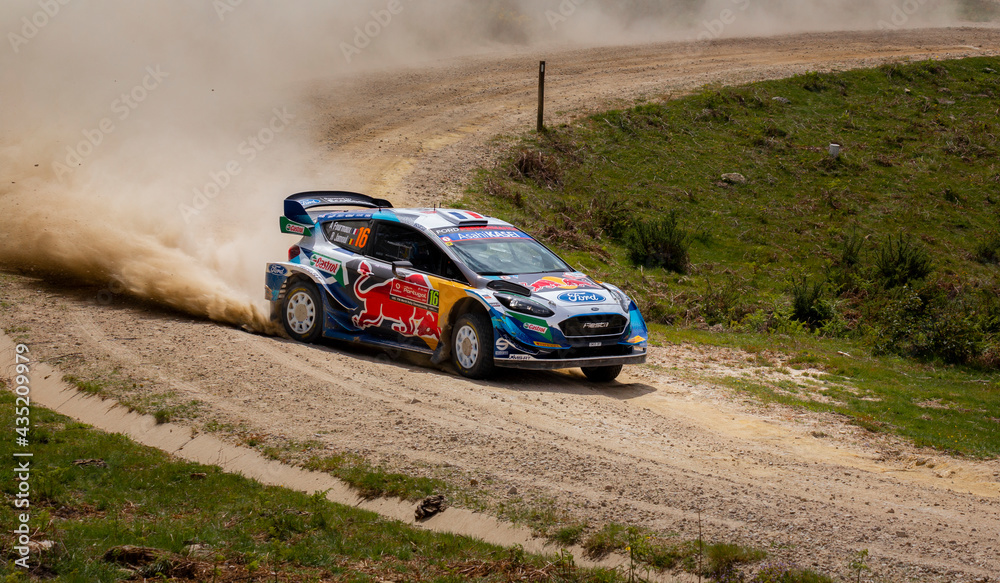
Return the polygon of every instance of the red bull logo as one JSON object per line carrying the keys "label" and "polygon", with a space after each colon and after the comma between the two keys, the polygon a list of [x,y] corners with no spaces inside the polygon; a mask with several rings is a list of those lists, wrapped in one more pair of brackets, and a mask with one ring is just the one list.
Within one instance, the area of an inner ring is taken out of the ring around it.
{"label": "red bull logo", "polygon": [[548,276],[533,283],[530,286],[533,292],[537,292],[546,290],[563,289],[592,288],[595,287],[593,283],[584,279],[564,278]]}
{"label": "red bull logo", "polygon": [[[391,329],[405,336],[413,337],[430,338],[440,341],[440,329],[436,305],[429,304],[432,298],[436,301],[438,294],[437,290],[432,290],[428,277],[416,273],[408,275],[404,281],[393,279],[381,282],[373,280],[371,266],[363,261],[359,267],[359,276],[352,287],[362,310],[351,319],[358,328],[380,327],[386,321],[392,322]],[[423,306],[417,304],[419,300],[425,300]]]}

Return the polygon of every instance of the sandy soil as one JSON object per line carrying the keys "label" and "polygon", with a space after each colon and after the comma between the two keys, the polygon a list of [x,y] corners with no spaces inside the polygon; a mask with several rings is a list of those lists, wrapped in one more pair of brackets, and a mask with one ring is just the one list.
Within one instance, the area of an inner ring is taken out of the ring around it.
{"label": "sandy soil", "polygon": [[[199,415],[191,424],[227,423],[268,443],[315,440],[336,451],[353,450],[397,470],[476,480],[479,489],[495,500],[552,498],[581,520],[635,523],[693,538],[700,512],[706,537],[767,547],[772,554],[821,571],[844,574],[851,552],[868,548],[876,581],[994,581],[1000,576],[1000,463],[948,458],[867,433],[832,416],[762,407],[706,380],[725,374],[783,374],[738,351],[682,346],[654,347],[650,365],[628,369],[615,385],[600,387],[587,383],[578,372],[504,373],[492,382],[472,382],[432,367],[392,362],[376,354],[334,344],[307,346],[197,320],[94,288],[67,289],[22,276],[0,275],[4,307],[0,312],[4,330],[29,342],[39,357],[71,374],[142,382],[124,390],[132,395],[172,393],[175,402],[200,401]],[[991,29],[954,29],[885,34],[851,33],[727,41],[696,47],[669,44],[597,49],[564,48],[499,57],[481,56],[371,75],[312,88],[313,122],[330,161],[349,161],[359,184],[402,205],[430,204],[460,193],[471,169],[490,162],[495,137],[533,127],[536,61],[548,59],[549,124],[589,111],[640,98],[682,93],[704,83],[749,81],[811,70],[843,69],[903,58],[941,58],[1000,52],[1000,37]]]}

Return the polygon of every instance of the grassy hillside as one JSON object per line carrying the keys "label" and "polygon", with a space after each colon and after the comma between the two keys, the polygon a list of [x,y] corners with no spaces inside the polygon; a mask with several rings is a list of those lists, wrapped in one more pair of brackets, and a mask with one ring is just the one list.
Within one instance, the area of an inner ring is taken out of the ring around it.
{"label": "grassy hillside", "polygon": [[[955,61],[888,65],[875,69],[829,74],[811,73],[788,79],[734,87],[708,87],[684,99],[652,101],[627,110],[605,112],[521,141],[492,169],[483,171],[466,203],[526,226],[588,272],[620,284],[635,296],[650,321],[685,329],[827,338],[831,344],[874,355],[900,355],[913,360],[888,367],[961,365],[967,375],[979,375],[976,394],[931,396],[946,402],[970,398],[975,402],[958,406],[976,419],[998,416],[996,371],[1000,365],[1000,179],[997,114],[1000,109],[1000,58],[975,58]],[[977,453],[1000,453],[1000,437],[988,420],[974,431],[991,434],[992,445],[973,448]],[[830,143],[842,145],[839,157],[829,155]]]}

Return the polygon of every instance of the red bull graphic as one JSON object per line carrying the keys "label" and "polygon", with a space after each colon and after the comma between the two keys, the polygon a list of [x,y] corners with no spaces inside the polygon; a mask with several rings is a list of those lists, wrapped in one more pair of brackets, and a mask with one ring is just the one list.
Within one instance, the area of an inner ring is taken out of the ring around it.
{"label": "red bull graphic", "polygon": [[529,286],[533,292],[537,292],[547,290],[564,289],[593,288],[597,287],[591,282],[585,279],[565,278],[551,276],[540,279]]}
{"label": "red bull graphic", "polygon": [[362,310],[351,319],[357,328],[379,327],[386,321],[393,322],[391,329],[405,336],[426,338],[440,341],[440,330],[437,311],[438,291],[431,288],[431,284],[427,276],[416,273],[408,275],[405,280],[393,279],[382,281],[373,277],[371,266],[366,262],[362,262],[359,267],[359,276],[352,287]]}
{"label": "red bull graphic", "polygon": [[391,284],[390,295],[393,299],[409,305],[426,309],[434,312],[438,312],[439,300],[439,292],[431,288],[397,279],[393,279]]}

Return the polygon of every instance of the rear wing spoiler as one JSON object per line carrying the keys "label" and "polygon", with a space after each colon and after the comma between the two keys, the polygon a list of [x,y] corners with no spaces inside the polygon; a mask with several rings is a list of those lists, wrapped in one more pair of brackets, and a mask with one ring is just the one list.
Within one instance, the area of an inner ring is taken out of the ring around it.
{"label": "rear wing spoiler", "polygon": [[375,198],[362,194],[340,191],[311,191],[291,195],[284,200],[284,215],[280,220],[281,232],[309,236],[316,223],[307,211],[312,208],[319,207],[350,207],[373,208],[394,208],[388,200]]}

